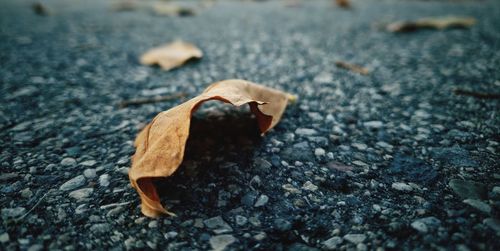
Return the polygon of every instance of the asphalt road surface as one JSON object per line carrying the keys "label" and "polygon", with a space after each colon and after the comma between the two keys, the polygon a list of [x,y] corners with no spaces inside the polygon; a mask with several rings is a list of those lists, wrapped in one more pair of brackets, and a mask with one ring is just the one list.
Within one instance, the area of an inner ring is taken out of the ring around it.
{"label": "asphalt road surface", "polygon": [[[352,8],[347,10],[334,6],[331,1],[303,1],[293,7],[283,1],[188,3],[198,9],[194,16],[176,17],[158,15],[142,5],[127,11],[117,11],[111,1],[75,1],[47,0],[42,3],[49,15],[38,15],[29,1],[1,0],[0,8],[0,250],[124,250],[129,249],[214,250],[500,250],[500,169],[499,165],[500,123],[498,95],[500,91],[500,2],[492,0],[479,1],[353,1]],[[178,216],[148,219],[140,213],[139,198],[130,185],[127,174],[134,148],[133,141],[139,130],[157,114],[199,94],[209,83],[232,78],[241,78],[299,95],[298,101],[289,106],[277,127],[262,137],[258,135],[255,122],[248,109],[239,109],[213,102],[205,104],[195,115],[184,163],[173,176],[157,182],[163,203]],[[138,57],[150,48],[176,39],[192,42],[203,50],[204,58],[169,72],[139,64]],[[468,29],[426,30],[402,34],[388,33],[383,26],[393,21],[450,15],[475,17],[478,23]],[[183,93],[185,97],[164,102],[119,108],[122,100]],[[366,76],[335,66],[338,60],[363,66],[370,71]],[[456,94],[455,89],[473,92],[475,96]]]}

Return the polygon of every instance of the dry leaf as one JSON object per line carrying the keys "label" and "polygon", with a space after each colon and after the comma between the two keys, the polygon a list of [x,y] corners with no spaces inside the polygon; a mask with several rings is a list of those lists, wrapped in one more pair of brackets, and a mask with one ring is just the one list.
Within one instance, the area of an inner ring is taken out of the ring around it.
{"label": "dry leaf", "polygon": [[468,28],[475,24],[476,20],[470,17],[456,17],[451,16],[447,17],[429,18],[424,18],[413,21],[407,21],[397,22],[387,25],[386,29],[391,32],[407,32],[414,31],[420,29],[436,29],[440,30],[450,28]]}
{"label": "dry leaf", "polygon": [[187,6],[179,5],[173,3],[163,2],[159,2],[153,5],[153,9],[154,13],[158,15],[173,16],[191,16],[196,14],[194,9]]}
{"label": "dry leaf", "polygon": [[134,0],[121,0],[117,2],[116,2],[112,5],[112,9],[115,11],[132,11],[138,8],[139,4],[139,3]]}
{"label": "dry leaf", "polygon": [[336,5],[343,8],[350,8],[350,1],[348,0],[335,0]]}
{"label": "dry leaf", "polygon": [[172,175],[177,169],[183,160],[186,142],[189,135],[191,116],[202,103],[209,100],[217,100],[237,106],[249,104],[252,111],[256,116],[260,132],[264,133],[275,126],[282,116],[291,95],[280,91],[242,80],[225,80],[211,85],[201,94],[179,105],[157,115],[138,135],[135,141],[136,152],[132,158],[132,166],[129,173],[129,177],[132,185],[138,192],[142,201],[141,210],[144,215],[151,217],[155,217],[165,214],[173,215],[162,206],[156,189],[153,184],[153,179]]}
{"label": "dry leaf", "polygon": [[341,61],[336,61],[335,64],[338,67],[346,69],[363,75],[367,75],[369,74],[369,70],[363,67],[353,64],[348,63]]}
{"label": "dry leaf", "polygon": [[44,5],[40,2],[37,2],[32,4],[32,8],[35,14],[42,16],[47,16],[51,14],[50,10]]}
{"label": "dry leaf", "polygon": [[170,70],[177,67],[181,66],[189,60],[194,58],[197,59],[201,58],[203,55],[202,51],[194,45],[192,44],[180,41],[175,41],[175,42],[158,47],[150,50],[143,54],[140,59],[141,64],[147,65],[151,65],[158,64],[162,69],[166,70]]}

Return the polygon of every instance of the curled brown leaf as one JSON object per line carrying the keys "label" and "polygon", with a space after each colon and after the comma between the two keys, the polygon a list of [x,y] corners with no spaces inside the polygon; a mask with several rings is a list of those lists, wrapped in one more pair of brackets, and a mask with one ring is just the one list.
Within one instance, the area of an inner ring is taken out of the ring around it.
{"label": "curled brown leaf", "polygon": [[148,217],[157,217],[163,214],[174,215],[162,206],[156,189],[153,183],[154,178],[170,176],[175,172],[183,160],[186,142],[188,138],[191,120],[191,116],[202,103],[209,100],[217,100],[237,106],[249,104],[251,111],[255,114],[261,133],[265,133],[279,122],[288,102],[292,96],[286,93],[243,80],[225,80],[211,85],[199,95],[179,105],[157,115],[138,135],[135,141],[136,152],[132,158],[132,166],[129,173],[129,177],[132,185],[137,191],[141,199],[141,212]]}
{"label": "curled brown leaf", "polygon": [[401,21],[392,23],[387,26],[386,29],[391,32],[408,32],[415,31],[419,29],[435,29],[440,30],[450,28],[468,28],[476,23],[476,19],[469,17],[460,17],[448,16],[446,17],[424,18],[413,21]]}
{"label": "curled brown leaf", "polygon": [[158,47],[151,49],[142,55],[140,59],[141,64],[148,65],[153,65],[157,64],[163,69],[167,71],[182,65],[191,59],[200,59],[203,55],[202,51],[193,44],[181,41],[176,41],[171,43]]}
{"label": "curled brown leaf", "polygon": [[349,63],[342,61],[336,61],[335,64],[338,67],[352,71],[358,73],[362,75],[367,75],[369,74],[369,70],[361,66]]}

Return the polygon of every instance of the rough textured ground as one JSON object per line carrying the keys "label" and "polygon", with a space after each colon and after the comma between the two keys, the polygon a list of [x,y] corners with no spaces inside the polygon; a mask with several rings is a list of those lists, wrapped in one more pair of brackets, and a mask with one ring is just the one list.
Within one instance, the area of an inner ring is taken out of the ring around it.
{"label": "rough textured ground", "polygon": [[[28,1],[1,1],[0,6],[0,203],[1,209],[0,250],[81,249],[142,249],[201,250],[224,247],[237,250],[402,249],[500,250],[499,101],[454,95],[452,90],[458,88],[493,93],[500,90],[500,5],[498,1],[425,2],[415,1],[355,1],[354,10],[334,8],[329,1],[311,1],[295,8],[285,7],[283,2],[220,2],[192,17],[167,17],[154,15],[147,11],[115,12],[108,1],[45,1],[52,12],[50,16],[35,16]],[[125,99],[183,92],[189,97],[196,95],[212,82],[229,78],[242,78],[298,94],[300,99],[288,108],[280,124],[263,138],[258,135],[254,120],[247,110],[209,103],[196,113],[184,164],[173,177],[158,182],[164,203],[179,217],[154,219],[145,218],[140,213],[138,197],[129,184],[127,173],[134,150],[132,143],[138,131],[159,112],[183,101],[179,100],[120,109],[117,104]],[[206,55],[203,59],[171,72],[138,64],[138,56],[145,50],[180,37],[200,46]],[[407,34],[390,34],[379,28],[385,23],[396,20],[449,14],[474,16],[478,24],[468,30],[424,31]],[[359,64],[372,70],[367,77],[335,67],[337,59]]]}

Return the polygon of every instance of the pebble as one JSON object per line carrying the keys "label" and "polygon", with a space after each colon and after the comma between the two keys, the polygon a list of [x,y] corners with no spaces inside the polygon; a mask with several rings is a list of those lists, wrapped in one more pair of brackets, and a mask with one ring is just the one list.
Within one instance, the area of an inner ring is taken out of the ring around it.
{"label": "pebble", "polygon": [[5,243],[9,242],[10,238],[8,233],[6,232],[0,235],[0,243]]}
{"label": "pebble", "polygon": [[4,208],[1,210],[2,218],[15,218],[21,216],[25,214],[26,210],[24,207],[17,207],[15,208]]}
{"label": "pebble", "polygon": [[369,147],[365,144],[361,143],[352,143],[351,146],[361,151],[365,150]]}
{"label": "pebble", "polygon": [[23,198],[30,198],[33,194],[33,192],[28,188],[26,188],[22,190],[21,191],[20,193]]}
{"label": "pebble", "polygon": [[493,187],[493,188],[490,193],[490,198],[497,201],[500,201],[500,186],[497,186]]}
{"label": "pebble", "polygon": [[451,179],[448,185],[449,185],[453,192],[463,199],[481,199],[486,198],[487,189],[486,188],[483,184],[473,182],[459,179]]}
{"label": "pebble", "polygon": [[259,227],[261,224],[260,220],[256,217],[250,217],[249,219],[248,217],[248,222],[254,226],[257,227]]}
{"label": "pebble", "polygon": [[149,221],[148,226],[150,228],[157,228],[158,226],[158,221],[154,220],[150,222]]}
{"label": "pebble", "polygon": [[431,216],[430,217],[426,217],[424,218],[418,219],[411,223],[411,226],[416,230],[422,233],[426,233],[430,230],[432,230],[436,229],[440,226],[441,222],[440,220],[435,217]]}
{"label": "pebble", "polygon": [[177,235],[178,237],[178,232],[172,231],[168,232],[164,234],[165,239],[172,239],[176,237]]}
{"label": "pebble", "polygon": [[322,148],[316,148],[314,152],[315,156],[320,157],[324,156],[326,153],[326,151]]}
{"label": "pebble", "polygon": [[87,198],[93,193],[94,189],[92,188],[81,188],[83,189],[76,190],[69,193],[69,197],[70,197],[79,201]]}
{"label": "pebble", "polygon": [[109,177],[111,177],[107,174],[102,174],[99,178],[99,185],[102,187],[108,187],[110,184]]}
{"label": "pebble", "polygon": [[241,203],[244,205],[249,207],[253,206],[257,196],[257,193],[253,192],[250,192],[246,194],[241,198]]}
{"label": "pebble", "polygon": [[366,235],[364,234],[347,234],[342,238],[354,244],[364,243],[363,242],[365,241],[366,237]]}
{"label": "pebble", "polygon": [[237,241],[237,239],[232,235],[224,234],[226,235],[219,235],[212,237],[211,237],[209,241],[210,245],[214,251],[221,251],[225,250],[228,246]]}
{"label": "pebble", "polygon": [[498,233],[496,234],[500,234],[500,220],[492,218],[487,218],[483,220],[483,224],[484,224],[488,226],[492,229]]}
{"label": "pebble", "polygon": [[264,240],[267,236],[268,235],[264,232],[261,232],[253,236],[254,239],[258,241],[260,241]]}
{"label": "pebble", "polygon": [[96,177],[96,169],[90,168],[89,169],[85,169],[83,174],[85,178],[90,179],[92,179]]}
{"label": "pebble", "polygon": [[60,186],[60,190],[67,191],[73,190],[82,186],[85,185],[86,180],[84,176],[83,175],[79,175],[67,181],[63,184]]}
{"label": "pebble", "polygon": [[225,222],[221,216],[218,216],[204,220],[204,223],[207,228],[212,229],[217,232],[219,233],[226,232],[232,232],[233,230],[229,224]]}
{"label": "pebble", "polygon": [[415,221],[411,223],[411,227],[418,231],[419,232],[423,233],[427,233],[428,231],[428,229],[425,223],[422,222],[417,220],[418,221]]}
{"label": "pebble", "polygon": [[259,196],[259,197],[255,203],[254,207],[261,207],[267,204],[269,200],[269,197],[266,195],[263,194]]}
{"label": "pebble", "polygon": [[342,238],[338,236],[335,236],[323,242],[323,245],[325,249],[330,250],[336,250],[338,247],[343,241],[343,239]]}
{"label": "pebble", "polygon": [[318,186],[314,185],[312,182],[308,181],[307,181],[303,184],[302,189],[309,191],[316,191],[318,188]]}
{"label": "pebble", "polygon": [[472,199],[466,199],[462,202],[466,204],[467,204],[476,209],[486,214],[490,214],[491,212],[491,207],[486,203],[480,200]]}
{"label": "pebble", "polygon": [[65,158],[59,163],[63,166],[72,166],[76,164],[77,163],[75,159],[73,158],[67,157],[69,158]]}
{"label": "pebble", "polygon": [[284,219],[278,219],[274,220],[274,225],[275,227],[278,231],[285,232],[290,230],[292,226],[290,222]]}
{"label": "pebble", "polygon": [[305,128],[299,128],[295,130],[295,134],[302,136],[311,136],[317,134],[317,131],[313,129]]}
{"label": "pebble", "polygon": [[383,126],[383,122],[379,121],[369,121],[362,124],[364,125],[364,126],[368,128],[378,129],[382,127]]}
{"label": "pebble", "polygon": [[90,227],[90,231],[96,234],[106,233],[110,231],[111,229],[111,225],[107,223],[99,223]]}
{"label": "pebble", "polygon": [[249,220],[245,217],[240,215],[236,215],[235,217],[235,221],[237,225],[242,226],[246,225],[248,221]]}
{"label": "pebble", "polygon": [[44,249],[44,246],[41,244],[35,244],[31,246],[26,250],[29,251],[40,251]]}
{"label": "pebble", "polygon": [[94,160],[86,160],[88,161],[84,161],[79,164],[86,167],[91,167],[95,166],[97,162]]}
{"label": "pebble", "polygon": [[400,182],[396,182],[392,184],[391,187],[396,190],[400,191],[409,192],[413,190],[413,188],[409,185],[405,183]]}

